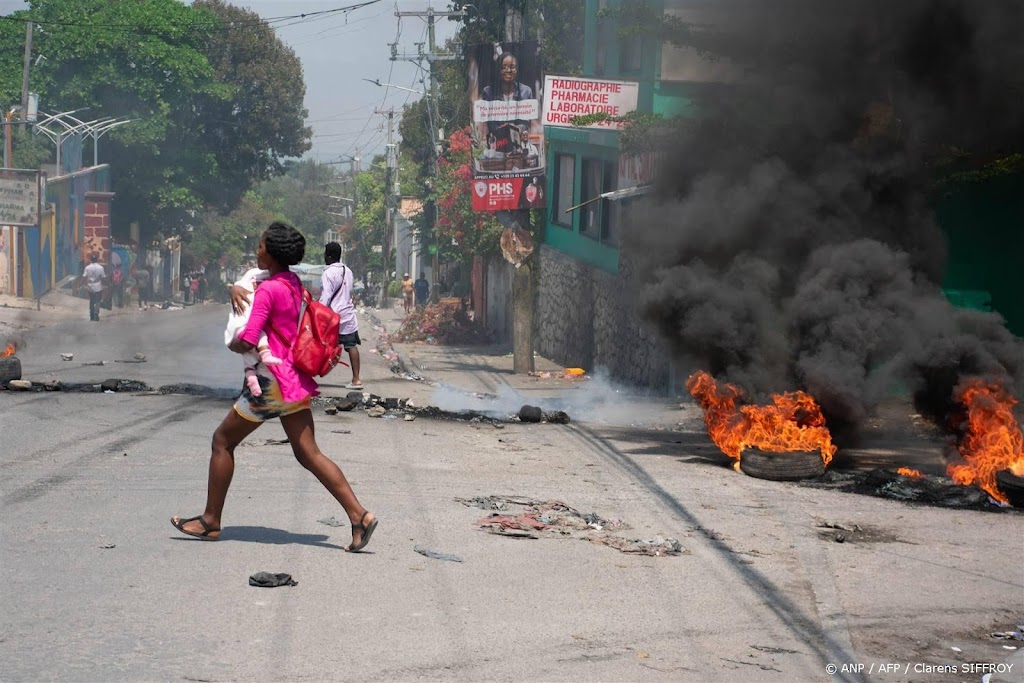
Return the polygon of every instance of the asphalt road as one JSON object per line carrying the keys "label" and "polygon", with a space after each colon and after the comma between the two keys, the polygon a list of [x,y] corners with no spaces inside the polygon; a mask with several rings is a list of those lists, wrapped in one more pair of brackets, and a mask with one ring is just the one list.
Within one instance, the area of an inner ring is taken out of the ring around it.
{"label": "asphalt road", "polygon": [[[989,633],[1012,629],[1024,613],[1024,515],[932,508],[754,479],[733,472],[700,431],[642,429],[605,424],[531,425],[425,419],[370,419],[362,411],[316,416],[319,445],[344,468],[362,502],[382,520],[367,553],[344,554],[350,531],[317,520],[344,515],[318,482],[293,461],[278,423],[266,424],[240,448],[221,541],[209,544],[179,535],[167,521],[173,514],[198,515],[204,501],[209,438],[231,400],[187,395],[0,392],[0,679],[7,681],[219,680],[786,681],[980,681],[983,672],[959,668],[969,663],[1015,664],[1011,672],[991,679],[1019,681],[1024,663]],[[220,345],[226,308],[206,308],[117,317],[98,324],[75,320],[32,333],[20,354],[27,376],[88,383],[121,376],[156,386],[187,382],[228,390],[241,384],[240,363]],[[625,523],[629,528],[519,539],[485,533],[474,523],[491,513],[455,500],[494,495],[553,501]],[[577,538],[679,539],[684,553],[674,557],[634,555]],[[256,571],[290,572],[299,585],[267,589],[247,585]],[[837,544],[821,525],[831,523],[870,530],[859,539]],[[463,562],[435,560],[414,552],[415,546],[458,555]],[[382,362],[366,353],[370,376],[387,373]],[[114,364],[137,353],[146,354],[147,363]]]}

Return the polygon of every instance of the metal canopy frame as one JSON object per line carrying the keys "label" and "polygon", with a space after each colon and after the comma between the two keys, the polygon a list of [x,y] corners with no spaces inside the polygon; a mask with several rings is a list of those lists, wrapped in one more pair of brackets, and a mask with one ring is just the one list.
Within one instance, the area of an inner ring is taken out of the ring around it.
{"label": "metal canopy frame", "polygon": [[[93,165],[98,165],[98,143],[100,138],[114,128],[132,122],[133,119],[107,116],[88,121],[83,121],[73,115],[90,108],[86,107],[45,116],[34,124],[34,129],[46,135],[56,146],[56,164],[58,176],[61,172],[61,162],[62,146],[67,139],[76,134],[85,134],[92,138],[94,158]],[[62,128],[55,131],[46,126],[54,124],[58,125]]]}

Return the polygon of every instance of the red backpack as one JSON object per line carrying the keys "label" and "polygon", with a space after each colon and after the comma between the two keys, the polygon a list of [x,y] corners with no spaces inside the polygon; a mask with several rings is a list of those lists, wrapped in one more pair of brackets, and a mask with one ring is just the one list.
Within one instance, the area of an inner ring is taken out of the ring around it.
{"label": "red backpack", "polygon": [[[299,371],[312,377],[325,376],[339,363],[348,365],[340,360],[343,350],[339,342],[340,317],[334,310],[314,300],[306,289],[302,288],[299,314],[298,333],[294,342],[291,346],[293,365]],[[287,339],[271,324],[271,328],[283,342]]]}

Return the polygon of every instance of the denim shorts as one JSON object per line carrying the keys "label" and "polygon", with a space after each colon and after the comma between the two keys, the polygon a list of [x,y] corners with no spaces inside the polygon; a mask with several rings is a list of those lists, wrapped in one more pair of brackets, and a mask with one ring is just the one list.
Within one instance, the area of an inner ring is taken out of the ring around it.
{"label": "denim shorts", "polygon": [[339,344],[341,344],[346,351],[356,346],[361,344],[361,342],[358,331],[348,334],[339,334]]}

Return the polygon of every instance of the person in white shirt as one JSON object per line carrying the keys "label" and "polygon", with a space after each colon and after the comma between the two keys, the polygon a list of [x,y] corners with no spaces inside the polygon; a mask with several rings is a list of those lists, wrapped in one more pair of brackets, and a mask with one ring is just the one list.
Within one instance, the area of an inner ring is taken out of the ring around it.
{"label": "person in white shirt", "polygon": [[320,303],[329,307],[340,315],[339,342],[347,352],[353,376],[346,388],[359,390],[363,388],[360,376],[360,363],[358,347],[361,343],[358,331],[358,322],[352,295],[355,277],[353,271],[341,263],[341,245],[335,241],[325,245],[324,260],[327,267],[322,275]]}
{"label": "person in white shirt", "polygon": [[89,305],[90,321],[99,321],[99,311],[103,288],[103,282],[106,276],[104,267],[98,263],[98,254],[94,252],[90,256],[90,262],[85,268],[82,277],[82,281],[89,294]]}

